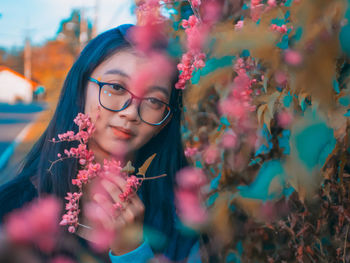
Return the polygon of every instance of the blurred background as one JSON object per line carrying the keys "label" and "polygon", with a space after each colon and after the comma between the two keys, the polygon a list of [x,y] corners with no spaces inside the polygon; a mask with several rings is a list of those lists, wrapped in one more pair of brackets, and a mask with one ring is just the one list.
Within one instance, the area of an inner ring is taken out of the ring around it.
{"label": "blurred background", "polygon": [[19,0],[15,1],[3,0],[0,3],[0,185],[14,177],[18,168],[19,163],[45,129],[54,111],[60,91],[66,75],[80,51],[91,38],[104,31],[124,23],[135,23],[136,19],[133,14],[134,0]]}

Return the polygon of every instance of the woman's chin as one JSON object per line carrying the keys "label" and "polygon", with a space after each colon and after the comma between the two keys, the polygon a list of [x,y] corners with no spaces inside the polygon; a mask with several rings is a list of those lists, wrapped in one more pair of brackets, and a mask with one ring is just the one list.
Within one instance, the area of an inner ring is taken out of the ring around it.
{"label": "woman's chin", "polygon": [[111,158],[120,160],[124,160],[129,158],[130,156],[130,143],[129,141],[121,140],[117,140],[119,141],[114,141],[111,143],[107,143],[106,148],[105,148],[110,156],[108,157]]}

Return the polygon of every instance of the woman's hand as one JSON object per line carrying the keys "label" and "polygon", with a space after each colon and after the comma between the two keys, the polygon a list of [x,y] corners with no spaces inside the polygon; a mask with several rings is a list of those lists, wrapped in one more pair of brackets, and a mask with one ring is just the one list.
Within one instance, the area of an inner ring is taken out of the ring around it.
{"label": "woman's hand", "polygon": [[[97,182],[98,187],[94,187],[91,197],[98,209],[95,209],[95,213],[99,213],[99,215],[92,215],[95,226],[97,217],[97,225],[103,226],[106,230],[114,234],[109,243],[113,254],[120,255],[130,252],[140,246],[143,241],[143,232],[144,206],[137,194],[133,191],[125,200],[121,200],[120,195],[126,191],[127,191],[127,180],[121,176],[108,176]],[[91,209],[89,213],[93,213]]]}

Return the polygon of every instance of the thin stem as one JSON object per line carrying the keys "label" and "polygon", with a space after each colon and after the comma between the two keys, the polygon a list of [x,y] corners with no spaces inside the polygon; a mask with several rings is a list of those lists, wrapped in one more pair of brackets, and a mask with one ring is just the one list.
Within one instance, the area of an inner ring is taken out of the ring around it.
{"label": "thin stem", "polygon": [[92,230],[93,228],[89,226],[79,223],[78,224],[78,225],[84,228]]}
{"label": "thin stem", "polygon": [[66,159],[72,158],[74,157],[70,157],[66,156],[68,157],[62,157],[52,162],[51,163],[50,167],[49,167],[48,171],[51,172],[51,170],[54,164],[55,164],[60,161],[62,161]]}
{"label": "thin stem", "polygon": [[200,15],[198,11],[198,10],[193,7],[192,2],[193,1],[189,0],[188,1],[194,14],[201,23],[202,21]]}
{"label": "thin stem", "polygon": [[151,180],[161,178],[167,176],[167,174],[162,174],[162,175],[151,177],[147,177],[139,178],[142,180]]}
{"label": "thin stem", "polygon": [[346,253],[347,239],[348,234],[349,230],[349,225],[347,225],[346,233],[345,238],[344,245],[343,260],[344,263],[347,261],[345,261],[346,259]]}

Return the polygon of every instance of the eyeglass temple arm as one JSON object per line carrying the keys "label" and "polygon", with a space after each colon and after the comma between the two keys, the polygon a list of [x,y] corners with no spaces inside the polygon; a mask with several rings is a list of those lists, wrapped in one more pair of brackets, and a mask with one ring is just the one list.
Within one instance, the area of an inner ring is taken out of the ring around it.
{"label": "eyeglass temple arm", "polygon": [[89,80],[99,85],[99,81],[91,77],[89,77]]}

